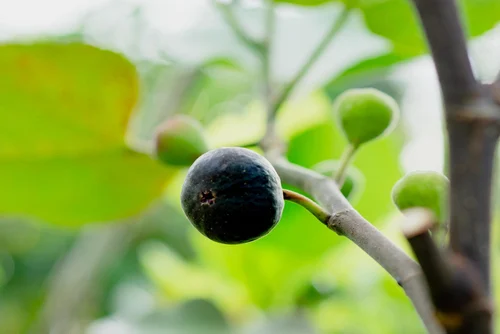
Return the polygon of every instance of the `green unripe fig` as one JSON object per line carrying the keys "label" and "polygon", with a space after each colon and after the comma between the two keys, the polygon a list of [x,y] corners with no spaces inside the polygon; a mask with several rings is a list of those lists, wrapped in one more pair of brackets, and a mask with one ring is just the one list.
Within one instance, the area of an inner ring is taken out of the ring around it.
{"label": "green unripe fig", "polygon": [[187,217],[197,230],[213,241],[225,244],[239,244],[253,241],[269,233],[281,218],[284,205],[284,198],[280,178],[271,164],[262,156],[248,149],[237,147],[213,149],[198,158],[189,169],[181,191],[181,200],[182,208]]}
{"label": "green unripe fig", "polygon": [[168,119],[159,126],[155,134],[154,140],[156,157],[164,164],[175,166],[189,166],[200,156],[209,150],[209,146],[205,137],[204,130],[201,124],[195,119],[189,116],[179,114]]}
{"label": "green unripe fig", "polygon": [[[354,166],[350,166],[347,171],[344,182],[340,190],[345,197],[350,200],[354,199],[362,192],[364,185],[364,177],[362,173],[356,168]],[[325,160],[313,166],[312,169],[317,172],[325,176],[330,177],[340,168],[341,163],[337,160]]]}
{"label": "green unripe fig", "polygon": [[426,208],[432,211],[435,216],[443,223],[446,219],[446,212],[449,182],[446,176],[441,173],[432,171],[416,171],[409,173],[399,180],[394,186],[392,192],[392,198],[396,206],[402,211],[406,209],[419,207]]}
{"label": "green unripe fig", "polygon": [[371,88],[359,88],[355,89],[350,89],[341,94],[337,97],[333,106],[334,113],[338,118],[338,122],[349,142],[355,147],[379,137],[390,131],[399,117],[399,108],[395,100],[390,96],[378,90]]}

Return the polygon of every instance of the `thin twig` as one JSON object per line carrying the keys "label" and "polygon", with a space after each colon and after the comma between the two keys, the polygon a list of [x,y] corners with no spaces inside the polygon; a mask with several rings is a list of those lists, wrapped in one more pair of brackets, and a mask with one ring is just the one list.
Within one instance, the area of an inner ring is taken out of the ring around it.
{"label": "thin twig", "polygon": [[224,19],[235,35],[240,41],[258,56],[261,57],[263,56],[264,50],[263,44],[256,41],[250,37],[248,35],[241,26],[234,16],[233,7],[231,4],[223,4],[216,1],[216,6],[219,8]]}
{"label": "thin twig", "polygon": [[264,56],[262,60],[262,67],[263,85],[264,89],[263,94],[263,98],[266,110],[266,130],[264,136],[259,142],[259,146],[264,149],[272,147],[280,154],[286,151],[286,145],[278,136],[276,129],[275,114],[273,110],[273,94],[274,96],[272,69],[271,65],[272,61],[272,51],[275,28],[275,20],[276,20],[274,4],[274,0],[267,0],[266,3],[267,4],[265,16],[265,49]]}
{"label": "thin twig", "polygon": [[428,289],[419,266],[408,255],[395,245],[358,213],[344,197],[333,180],[313,171],[293,164],[269,151],[268,157],[280,176],[282,181],[303,190],[312,195],[323,208],[328,208],[331,218],[327,225],[332,230],[339,234],[347,237],[362,249],[385,269],[403,288],[415,307],[429,333],[433,334],[444,333],[434,317],[432,303],[429,297]]}
{"label": "thin twig", "polygon": [[336,19],[329,30],[321,41],[296,74],[294,78],[285,86],[281,94],[277,98],[271,108],[272,116],[277,113],[280,108],[289,96],[295,87],[315,63],[324,51],[334,37],[342,28],[348,19],[351,7],[344,7],[344,9]]}
{"label": "thin twig", "polygon": [[[275,30],[275,21],[276,19],[275,14],[274,1],[272,0],[265,1],[267,5],[266,9],[264,23],[265,25],[264,30],[265,28],[264,51],[262,61],[262,73],[264,81],[264,95],[267,106],[270,106],[273,93],[272,88],[272,81],[273,83],[271,67],[272,57],[272,49]],[[268,122],[275,122],[271,118],[272,110],[268,110]]]}

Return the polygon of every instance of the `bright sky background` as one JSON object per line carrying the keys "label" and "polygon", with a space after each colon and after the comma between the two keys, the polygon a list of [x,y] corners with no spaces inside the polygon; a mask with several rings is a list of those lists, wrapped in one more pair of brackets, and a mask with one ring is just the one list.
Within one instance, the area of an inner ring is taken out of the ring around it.
{"label": "bright sky background", "polygon": [[[159,41],[168,45],[170,54],[189,63],[200,62],[202,58],[216,54],[229,54],[244,58],[249,54],[235,47],[233,43],[228,43],[234,36],[217,19],[209,0],[15,0],[0,0],[0,41],[34,35],[67,33],[79,26],[86,14],[92,11],[105,12],[105,16],[95,19],[87,32],[92,42],[121,49],[127,48],[135,31],[130,25],[122,27],[123,17],[129,14],[130,8],[127,4],[142,4],[144,18],[156,33],[146,40],[137,52],[142,56],[157,57]],[[423,57],[395,71],[394,77],[409,87],[402,106],[407,112],[403,120],[412,138],[402,154],[402,163],[405,170],[426,169],[441,170],[443,166],[443,139],[439,89],[435,72],[429,57]],[[299,15],[291,8],[281,10],[279,14],[275,60],[273,64],[275,77],[285,81],[300,65],[307,54],[304,50],[312,49],[321,36],[308,35],[309,29],[318,32],[318,26],[326,30],[331,16],[338,8],[333,6],[320,11],[308,11],[303,15]],[[305,91],[310,87],[319,85],[344,67],[365,57],[383,52],[391,46],[383,39],[365,32],[361,16],[354,16],[349,23],[349,29],[339,36],[326,51],[323,59],[306,77],[298,92]],[[474,61],[476,73],[483,79],[489,82],[500,69],[500,27],[471,43],[471,57]],[[260,33],[255,15],[251,12],[240,17],[248,31],[255,35]],[[246,0],[247,5],[252,5],[256,0]],[[352,43],[354,33],[358,43]],[[107,35],[102,31],[115,31]],[[296,45],[300,45],[300,50],[295,50]],[[333,58],[337,60],[333,63],[328,60]],[[363,43],[358,42],[361,35]]]}

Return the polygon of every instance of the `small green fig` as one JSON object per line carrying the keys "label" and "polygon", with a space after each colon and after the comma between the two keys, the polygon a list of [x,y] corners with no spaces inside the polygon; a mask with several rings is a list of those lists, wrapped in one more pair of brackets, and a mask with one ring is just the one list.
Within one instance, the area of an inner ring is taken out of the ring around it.
{"label": "small green fig", "polygon": [[399,108],[395,100],[390,96],[378,90],[371,88],[359,88],[348,90],[338,96],[333,106],[334,113],[338,118],[338,122],[349,142],[355,147],[367,142],[375,139],[389,132],[397,121],[399,117]]}
{"label": "small green fig", "polygon": [[155,146],[155,153],[158,160],[167,165],[180,166],[189,166],[200,156],[209,150],[209,146],[205,137],[204,130],[201,124],[195,119],[189,116],[178,114],[168,119],[159,126],[155,134],[154,140]]}
{"label": "small green fig", "polygon": [[249,242],[264,236],[271,231],[281,218],[284,205],[284,198],[280,178],[270,162],[260,155],[248,149],[237,147],[213,149],[198,158],[189,169],[181,191],[181,200],[182,208],[188,219],[198,231],[213,241],[225,244],[239,244]]}
{"label": "small green fig", "polygon": [[409,173],[399,180],[394,186],[392,192],[392,198],[396,206],[402,211],[411,208],[420,207],[430,209],[440,222],[446,221],[446,207],[447,203],[449,182],[446,176],[441,173],[432,171],[415,171]]}
{"label": "small green fig", "polygon": [[[344,196],[351,201],[355,199],[362,191],[364,186],[364,177],[362,173],[356,168],[354,166],[350,166],[347,171],[344,182],[341,188],[341,191]],[[325,160],[313,166],[312,169],[317,172],[325,176],[331,177],[340,167],[341,163],[337,160]]]}

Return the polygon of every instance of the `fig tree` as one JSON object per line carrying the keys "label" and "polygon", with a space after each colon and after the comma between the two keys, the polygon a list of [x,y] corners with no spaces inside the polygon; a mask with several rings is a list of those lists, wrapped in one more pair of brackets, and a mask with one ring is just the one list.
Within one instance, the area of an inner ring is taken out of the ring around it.
{"label": "fig tree", "polygon": [[388,132],[399,117],[399,109],[395,100],[390,96],[378,90],[371,88],[358,88],[348,90],[338,96],[333,106],[334,114],[337,116],[338,122],[351,145],[357,147],[362,144],[377,138]]}
{"label": "fig tree", "polygon": [[154,138],[155,144],[155,153],[157,158],[164,164],[176,166],[190,166],[195,160],[209,149],[202,125],[195,119],[189,116],[179,114],[168,119],[158,127]]}
{"label": "fig tree", "polygon": [[280,178],[271,164],[262,156],[248,149],[237,147],[225,147],[209,151],[198,158],[189,169],[181,191],[181,204],[184,212],[189,220],[198,231],[213,241],[226,244],[236,244],[250,242],[268,234],[281,218],[284,205],[284,201]]}
{"label": "fig tree", "polygon": [[430,171],[414,171],[406,175],[395,184],[392,191],[392,198],[397,207],[402,211],[406,209],[418,207],[426,208],[432,211],[435,216],[443,223],[446,219],[446,210],[449,182],[446,176],[438,172]]}

